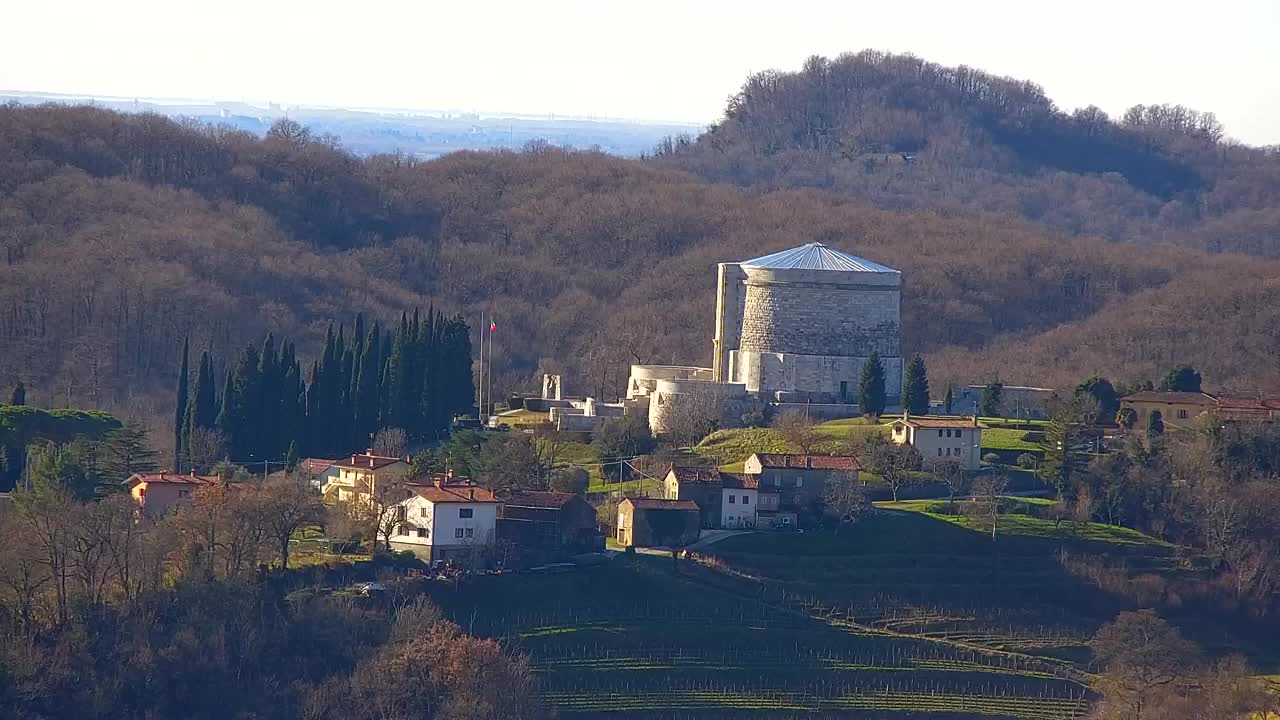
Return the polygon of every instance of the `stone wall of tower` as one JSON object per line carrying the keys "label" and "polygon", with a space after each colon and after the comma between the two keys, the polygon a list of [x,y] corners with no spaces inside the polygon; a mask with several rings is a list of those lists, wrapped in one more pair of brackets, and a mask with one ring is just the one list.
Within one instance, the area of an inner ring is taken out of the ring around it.
{"label": "stone wall of tower", "polygon": [[873,350],[883,356],[900,356],[900,289],[894,285],[842,284],[822,282],[770,282],[748,278],[746,288],[739,348],[748,351],[827,356],[867,357]]}

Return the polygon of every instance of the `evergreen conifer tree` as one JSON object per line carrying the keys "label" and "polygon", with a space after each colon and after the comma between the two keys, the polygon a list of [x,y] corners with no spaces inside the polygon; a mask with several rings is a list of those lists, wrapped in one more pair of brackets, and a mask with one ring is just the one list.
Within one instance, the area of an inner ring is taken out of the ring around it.
{"label": "evergreen conifer tree", "polygon": [[945,414],[949,415],[952,414],[954,402],[953,389],[952,385],[948,384],[947,390],[944,399],[944,408]]}
{"label": "evergreen conifer tree", "polygon": [[187,443],[185,434],[187,423],[189,391],[190,382],[189,377],[189,338],[184,340],[177,388],[174,427],[174,472],[181,472],[186,463],[185,459]]}
{"label": "evergreen conifer tree", "polygon": [[903,391],[903,406],[911,414],[921,415],[929,413],[929,390],[926,366],[921,354],[915,354],[909,363],[904,374]]}
{"label": "evergreen conifer tree", "polygon": [[8,404],[15,406],[22,406],[26,405],[26,400],[25,396],[26,392],[25,386],[20,380],[14,387],[11,396],[10,403]]}
{"label": "evergreen conifer tree", "polygon": [[878,353],[873,351],[863,365],[860,386],[860,404],[863,414],[874,417],[880,416],[884,411],[886,403],[885,373]]}

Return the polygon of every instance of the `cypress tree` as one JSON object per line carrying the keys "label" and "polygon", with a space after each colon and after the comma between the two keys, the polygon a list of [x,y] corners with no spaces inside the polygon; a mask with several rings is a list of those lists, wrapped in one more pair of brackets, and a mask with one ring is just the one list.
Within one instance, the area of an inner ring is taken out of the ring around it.
{"label": "cypress tree", "polygon": [[177,389],[177,394],[174,425],[174,472],[181,472],[185,464],[186,449],[187,445],[185,432],[187,423],[189,388],[189,338],[186,338],[183,345]]}
{"label": "cypress tree", "polygon": [[880,416],[884,411],[886,404],[885,373],[878,352],[873,351],[863,365],[860,386],[860,404],[863,414],[874,417]]}
{"label": "cypress tree", "polygon": [[[216,400],[216,389],[213,377],[212,363],[208,351],[202,353],[198,370],[194,377],[188,405],[188,410],[184,425],[184,441],[187,445],[186,459],[191,457],[190,444],[196,429],[213,429],[217,420],[218,410]],[[184,472],[186,467],[178,467],[176,472]]]}
{"label": "cypress tree", "polygon": [[953,395],[953,389],[952,385],[948,384],[947,390],[944,401],[945,414],[950,415],[952,412],[954,400]]}
{"label": "cypress tree", "polygon": [[11,396],[10,402],[9,404],[13,406],[26,406],[25,393],[26,393],[25,386],[20,380],[14,387]]}
{"label": "cypress tree", "polygon": [[220,405],[215,424],[217,428],[222,434],[229,451],[232,436],[235,432],[235,420],[233,407],[238,403],[234,398],[236,384],[234,367],[228,365],[222,391],[220,395]]}
{"label": "cypress tree", "polygon": [[926,366],[921,354],[915,354],[909,363],[904,374],[903,389],[903,407],[911,414],[922,415],[928,413],[929,405],[929,390]]}
{"label": "cypress tree", "polygon": [[310,454],[328,454],[328,448],[324,446],[320,408],[321,387],[322,383],[318,361],[313,361],[310,372],[310,380],[307,386],[305,399],[306,439],[304,446]]}
{"label": "cypress tree", "polygon": [[354,433],[357,443],[370,441],[377,429],[379,406],[378,396],[379,386],[378,377],[380,364],[377,352],[379,344],[376,332],[370,334],[368,342],[363,345],[363,355],[360,361],[353,396],[353,417]]}
{"label": "cypress tree", "polygon": [[456,415],[469,414],[475,401],[472,349],[470,328],[464,317],[460,313],[446,323],[441,335],[440,346],[437,356],[441,365],[439,373],[441,393],[439,403],[443,405],[443,420],[446,424]]}
{"label": "cypress tree", "polygon": [[283,378],[279,373],[279,359],[273,334],[269,333],[264,341],[258,364],[259,390],[258,417],[256,423],[259,429],[258,442],[262,459],[279,457],[285,450],[281,425],[281,411]]}

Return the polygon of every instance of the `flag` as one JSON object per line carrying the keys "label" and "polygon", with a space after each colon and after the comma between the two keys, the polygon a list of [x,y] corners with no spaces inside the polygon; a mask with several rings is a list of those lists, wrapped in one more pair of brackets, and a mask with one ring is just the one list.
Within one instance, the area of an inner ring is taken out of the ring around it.
{"label": "flag", "polygon": [[490,328],[489,327],[490,334],[491,334],[496,331],[496,322],[491,321]]}

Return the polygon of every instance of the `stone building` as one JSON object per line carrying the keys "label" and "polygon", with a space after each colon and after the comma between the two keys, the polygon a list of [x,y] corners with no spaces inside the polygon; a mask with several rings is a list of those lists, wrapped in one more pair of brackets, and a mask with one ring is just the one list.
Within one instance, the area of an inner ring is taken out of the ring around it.
{"label": "stone building", "polygon": [[695,542],[700,535],[701,525],[699,506],[694,501],[645,498],[626,498],[618,506],[617,531],[617,542],[624,546],[682,546]]}
{"label": "stone building", "polygon": [[[650,365],[632,365],[625,399],[615,406],[600,404],[596,411],[574,402],[552,411],[552,420],[563,427],[593,430],[595,419],[608,413],[645,416],[654,434],[665,434],[683,417],[719,414],[716,424],[724,428],[737,425],[744,414],[764,411],[768,405],[778,410],[802,407],[810,417],[833,419],[858,415],[858,389],[864,364],[873,351],[879,354],[885,373],[887,405],[900,405],[904,364],[901,354],[901,272],[816,243],[811,243],[744,262],[719,264],[715,332],[711,367]],[[544,396],[551,392],[544,379]]]}
{"label": "stone building", "polygon": [[849,474],[856,480],[862,468],[859,459],[853,456],[838,456],[762,453],[755,453],[744,462],[744,475],[756,480],[762,498],[768,493],[775,494],[774,507],[764,506],[759,510],[786,511],[802,522],[812,522],[820,516],[820,509],[827,480],[836,473]]}
{"label": "stone building", "polygon": [[738,384],[772,402],[856,403],[863,364],[873,351],[879,353],[885,372],[888,404],[900,403],[903,362],[901,355],[901,272],[815,243],[809,244],[740,263],[720,263],[717,290],[717,311],[712,373],[714,381]]}

